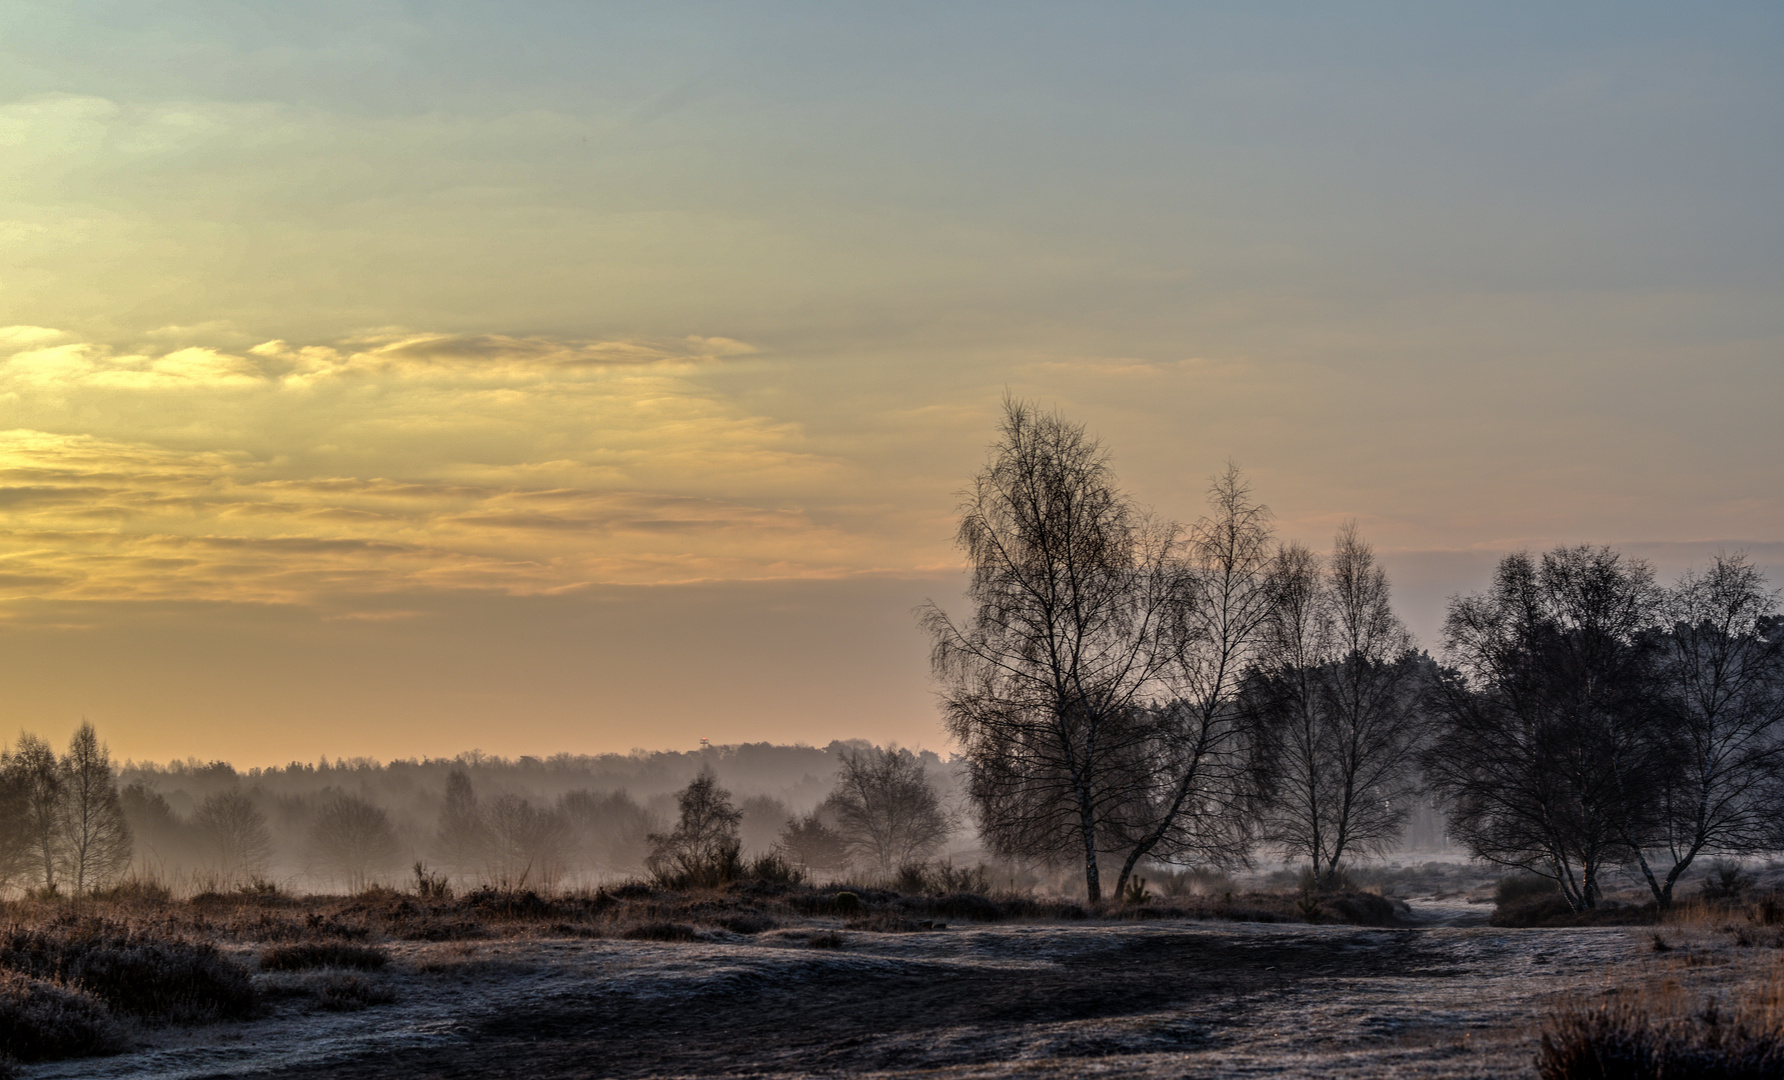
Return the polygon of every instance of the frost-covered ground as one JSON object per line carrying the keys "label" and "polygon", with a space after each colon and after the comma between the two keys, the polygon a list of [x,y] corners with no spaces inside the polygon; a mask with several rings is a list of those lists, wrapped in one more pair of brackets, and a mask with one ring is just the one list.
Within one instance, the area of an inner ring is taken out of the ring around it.
{"label": "frost-covered ground", "polygon": [[1652,947],[1648,937],[1628,928],[1509,930],[1487,928],[1479,904],[1415,903],[1422,926],[1406,929],[1215,923],[960,925],[931,932],[888,934],[842,931],[842,948],[815,948],[810,938],[821,926],[683,944],[568,938],[395,946],[392,970],[374,977],[396,990],[397,1003],[349,1013],[316,1012],[314,998],[290,998],[256,1022],[153,1034],[151,1046],[124,1056],[32,1067],[22,1074],[34,1078],[360,1077],[925,1076],[1183,1076],[1496,1077],[1529,1074],[1537,1022],[1556,993],[1580,985],[1600,986]]}

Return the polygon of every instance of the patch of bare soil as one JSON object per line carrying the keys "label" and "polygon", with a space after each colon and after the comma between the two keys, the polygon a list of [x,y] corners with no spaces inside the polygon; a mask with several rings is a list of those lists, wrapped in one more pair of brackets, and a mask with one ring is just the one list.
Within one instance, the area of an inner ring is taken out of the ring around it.
{"label": "patch of bare soil", "polygon": [[383,979],[396,1001],[345,1015],[297,1003],[256,1021],[173,1033],[122,1057],[33,1067],[25,1075],[46,1078],[265,1076],[289,1078],[551,1077],[1074,1076],[1107,1072],[1139,1077],[1267,1075],[1479,1077],[1529,1074],[1538,1021],[1557,990],[1600,978],[1646,946],[1624,929],[1514,930],[1451,926],[1399,929],[1247,924],[1076,924],[964,927],[890,934],[811,926],[750,936],[715,933],[693,943],[572,938],[395,945]]}

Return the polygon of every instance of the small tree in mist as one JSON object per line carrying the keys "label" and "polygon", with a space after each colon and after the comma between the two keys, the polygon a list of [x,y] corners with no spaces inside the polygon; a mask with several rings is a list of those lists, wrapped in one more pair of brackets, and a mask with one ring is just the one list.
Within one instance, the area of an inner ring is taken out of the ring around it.
{"label": "small tree in mist", "polygon": [[309,851],[312,865],[325,874],[342,883],[352,892],[364,891],[376,873],[388,870],[400,861],[400,844],[385,810],[345,793],[337,794],[323,803],[311,824],[309,832]]}
{"label": "small tree in mist", "polygon": [[498,885],[516,889],[529,880],[549,888],[555,885],[563,871],[570,847],[570,826],[565,816],[551,809],[538,807],[519,796],[504,794],[488,804],[486,816],[492,841],[492,869]]}
{"label": "small tree in mist", "polygon": [[652,849],[645,866],[657,880],[672,887],[716,886],[736,877],[740,870],[738,829],[743,814],[732,805],[729,793],[720,787],[711,771],[702,771],[677,797],[680,819],[671,833],[650,835]]}
{"label": "small tree in mist", "polygon": [[132,838],[122,810],[118,788],[107,748],[99,741],[92,724],[83,722],[77,729],[60,764],[61,786],[58,856],[65,879],[77,895],[99,888],[122,873],[130,864]]}
{"label": "small tree in mist", "polygon": [[797,818],[790,818],[783,827],[776,841],[776,851],[795,865],[816,870],[842,870],[849,862],[848,846],[841,833],[823,820],[827,807],[817,809]]}
{"label": "small tree in mist", "polygon": [[27,878],[45,889],[55,890],[59,877],[63,789],[63,774],[54,752],[48,743],[34,734],[22,732],[15,747],[4,755],[3,768],[13,792],[19,816],[16,820],[17,842],[22,849]]}
{"label": "small tree in mist", "polygon": [[200,805],[193,816],[193,825],[200,837],[208,860],[226,885],[264,874],[271,858],[272,840],[266,818],[249,796],[237,789],[210,794]]}
{"label": "small tree in mist", "polygon": [[642,868],[651,850],[650,836],[661,828],[654,816],[624,791],[601,793],[581,789],[564,794],[558,801],[557,810],[568,822],[572,847],[584,864],[608,873],[632,873]]}
{"label": "small tree in mist", "polygon": [[919,760],[907,750],[892,748],[843,751],[838,782],[827,803],[837,817],[839,834],[851,859],[889,874],[899,866],[931,857],[954,831],[955,822],[942,805]]}
{"label": "small tree in mist", "polygon": [[1410,636],[1390,608],[1387,578],[1351,523],[1340,529],[1327,565],[1300,545],[1286,545],[1277,553],[1272,570],[1272,600],[1263,653],[1250,681],[1248,706],[1260,720],[1275,788],[1264,809],[1264,837],[1289,855],[1310,861],[1318,887],[1331,887],[1345,858],[1384,852],[1401,838],[1417,791],[1414,765],[1424,727],[1418,699],[1422,670]]}
{"label": "small tree in mist", "polygon": [[486,871],[491,859],[493,846],[491,833],[475,794],[470,777],[463,768],[454,768],[447,776],[444,798],[435,838],[434,849],[436,859],[460,878],[472,878]]}
{"label": "small tree in mist", "polygon": [[0,759],[0,890],[4,890],[18,880],[27,877],[33,866],[33,848],[28,828],[26,794],[21,778],[11,769],[5,759]]}

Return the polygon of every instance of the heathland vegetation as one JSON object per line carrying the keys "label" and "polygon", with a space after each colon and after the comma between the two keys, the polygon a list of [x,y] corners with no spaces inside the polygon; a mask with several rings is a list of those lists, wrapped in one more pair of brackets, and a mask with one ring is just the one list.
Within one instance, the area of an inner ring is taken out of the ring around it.
{"label": "heathland vegetation", "polygon": [[[1565,990],[1540,1045],[1544,1076],[1773,1075],[1784,1054],[1777,979],[1752,975],[1752,951],[1779,945],[1784,907],[1764,858],[1784,848],[1784,616],[1762,573],[1738,553],[1663,585],[1640,559],[1589,545],[1505,556],[1484,593],[1452,599],[1437,656],[1420,648],[1394,611],[1387,574],[1355,524],[1342,526],[1325,554],[1284,540],[1236,467],[1212,481],[1207,515],[1185,527],[1153,517],[1117,484],[1107,451],[1080,426],[1011,401],[989,460],[963,497],[959,538],[971,571],[965,611],[923,610],[952,756],[861,743],[579,757],[328,762],[239,771],[224,763],[118,764],[85,721],[63,751],[26,732],[0,756],[0,1056],[26,1062],[119,1051],[161,1026],[362,1009],[399,1002],[416,981],[466,970],[472,943],[514,942],[513,956],[545,956],[543,941],[681,943],[709,948],[867,949],[867,937],[1022,921],[1085,929],[1084,956],[1141,947],[1110,928],[1173,920],[1389,927],[1458,919],[1456,900],[1491,901],[1500,928],[1643,924],[1652,936],[1629,992],[1608,1001]],[[1328,938],[1262,937],[1246,944],[1309,978],[1330,978]],[[1436,822],[1453,845],[1449,861],[1402,869],[1384,862]],[[956,1006],[988,1009],[1007,976],[990,972]],[[1281,981],[1275,962],[1233,982],[1234,991]],[[1126,982],[1120,994],[1160,1008],[1178,999]],[[1705,1007],[1657,991],[1696,978]],[[1200,939],[1183,962],[1197,972],[1221,948]],[[1358,944],[1387,957],[1403,947],[1384,938]],[[1023,955],[1019,934],[984,946]],[[1100,998],[1087,1017],[1126,1007]],[[1441,905],[1416,915],[1403,896]],[[1706,963],[1733,974],[1703,984]]]}

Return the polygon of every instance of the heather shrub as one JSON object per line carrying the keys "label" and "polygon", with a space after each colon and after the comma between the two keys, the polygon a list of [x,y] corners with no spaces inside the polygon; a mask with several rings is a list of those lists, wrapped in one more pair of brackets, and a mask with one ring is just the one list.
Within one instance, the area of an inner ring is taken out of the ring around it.
{"label": "heather shrub", "polygon": [[244,1017],[254,1009],[255,996],[247,970],[223,956],[213,944],[171,936],[159,936],[106,919],[70,916],[42,928],[13,927],[0,932],[0,966],[42,980],[57,980],[90,993],[116,1012],[147,1019],[192,1023]]}
{"label": "heather shrub", "polygon": [[386,966],[389,957],[383,948],[340,942],[317,942],[275,946],[264,951],[258,961],[262,971],[292,971],[326,967],[338,967],[369,971],[380,970]]}
{"label": "heather shrub", "polygon": [[0,970],[0,1062],[5,1058],[27,1062],[90,1056],[119,1052],[125,1045],[123,1033],[104,1005],[92,995],[55,981],[40,979],[14,971]]}

